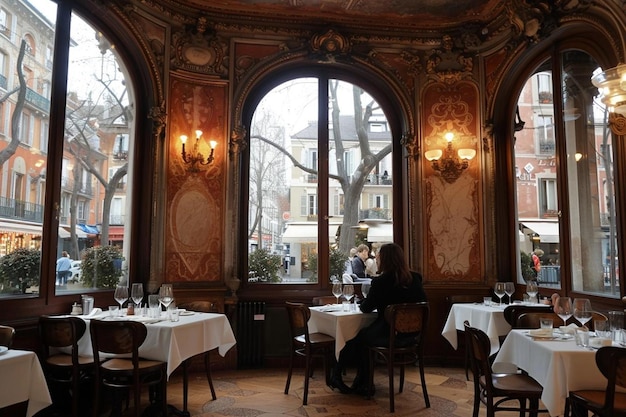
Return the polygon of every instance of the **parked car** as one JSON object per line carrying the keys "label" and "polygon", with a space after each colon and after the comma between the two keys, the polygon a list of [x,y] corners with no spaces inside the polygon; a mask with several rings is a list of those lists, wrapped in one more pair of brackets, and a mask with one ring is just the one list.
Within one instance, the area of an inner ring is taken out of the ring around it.
{"label": "parked car", "polygon": [[81,272],[82,274],[81,265],[82,261],[78,260],[75,260],[71,262],[71,266],[70,270],[71,272],[71,276],[68,280],[74,283],[79,282],[81,279]]}

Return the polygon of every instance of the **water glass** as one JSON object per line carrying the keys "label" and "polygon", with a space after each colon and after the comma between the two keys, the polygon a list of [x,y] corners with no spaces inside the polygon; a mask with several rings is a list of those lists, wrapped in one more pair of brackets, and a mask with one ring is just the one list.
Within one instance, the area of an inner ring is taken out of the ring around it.
{"label": "water glass", "polygon": [[594,330],[597,336],[604,339],[610,339],[611,337],[611,331],[607,320],[594,320]]}
{"label": "water glass", "polygon": [[584,347],[588,347],[589,345],[589,332],[585,327],[576,329],[575,334],[575,339],[576,345]]}
{"label": "water glass", "polygon": [[159,295],[157,294],[152,294],[148,296],[148,300],[149,316],[151,318],[160,318],[161,308],[159,300]]}
{"label": "water glass", "polygon": [[553,330],[553,322],[552,318],[542,317],[540,319],[540,329],[545,330],[547,334],[548,333],[552,334]]}
{"label": "water glass", "polygon": [[486,306],[491,306],[492,302],[492,301],[491,297],[483,297],[483,304]]}
{"label": "water glass", "polygon": [[112,317],[119,317],[120,313],[120,309],[119,306],[109,306],[109,316]]}
{"label": "water glass", "polygon": [[176,308],[169,310],[170,320],[170,321],[174,322],[178,322],[179,321],[179,317],[180,311]]}

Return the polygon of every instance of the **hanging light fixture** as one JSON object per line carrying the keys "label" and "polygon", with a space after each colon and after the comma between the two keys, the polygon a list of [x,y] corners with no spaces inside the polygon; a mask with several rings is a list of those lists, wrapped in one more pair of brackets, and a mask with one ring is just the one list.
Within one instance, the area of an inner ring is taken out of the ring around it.
{"label": "hanging light fixture", "polygon": [[446,182],[453,183],[457,180],[463,171],[468,168],[470,160],[474,158],[477,150],[469,148],[462,148],[455,152],[452,143],[455,135],[451,132],[447,132],[444,136],[447,142],[447,146],[444,150],[440,149],[435,149],[429,150],[424,153],[424,157],[431,162],[432,168],[439,173]]}
{"label": "hanging light fixture", "polygon": [[212,163],[214,159],[214,151],[218,143],[214,140],[209,141],[210,149],[210,153],[206,160],[199,150],[200,140],[203,133],[201,130],[196,130],[196,139],[191,152],[187,155],[185,145],[188,138],[186,135],[181,135],[180,139],[182,143],[182,158],[184,162],[190,165],[188,169],[189,172],[200,172],[200,165],[208,165]]}

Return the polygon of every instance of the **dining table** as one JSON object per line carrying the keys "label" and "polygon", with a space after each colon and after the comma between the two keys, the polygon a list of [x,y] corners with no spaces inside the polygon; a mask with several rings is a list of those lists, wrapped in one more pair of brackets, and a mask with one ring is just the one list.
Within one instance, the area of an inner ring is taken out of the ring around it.
{"label": "dining table", "polygon": [[[182,309],[178,309],[177,321],[170,320],[170,312],[162,312],[157,318],[139,314],[128,315],[125,308],[118,316],[113,316],[108,312],[98,312],[85,316],[79,315],[87,324],[87,330],[78,343],[79,356],[93,356],[89,324],[92,319],[109,320],[128,320],[141,322],[145,324],[147,329],[147,337],[139,349],[140,356],[146,359],[157,360],[167,362],[167,374],[168,378],[179,366],[192,357],[216,349],[222,358],[237,343],[228,318],[225,314],[189,311]],[[188,416],[187,405],[187,393],[188,389],[187,372],[187,367],[183,366],[183,411],[175,410],[175,414]]]}
{"label": "dining table", "polygon": [[0,416],[6,415],[2,410],[21,403],[27,402],[26,411],[26,417],[31,417],[41,410],[52,404],[51,398],[44,374],[37,356],[34,352],[24,350],[8,349],[3,346],[0,349]]}
{"label": "dining table", "polygon": [[348,307],[348,311],[344,311],[344,305],[340,304],[331,304],[323,306],[316,306],[310,307],[311,315],[308,324],[309,332],[319,332],[335,337],[335,355],[338,360],[341,349],[345,346],[347,341],[355,337],[362,328],[366,327],[373,322],[377,316],[377,312],[367,313],[361,312],[358,305],[353,304]]}
{"label": "dining table", "polygon": [[504,319],[504,309],[508,305],[504,304],[502,305],[496,304],[486,305],[483,303],[456,303],[452,305],[441,334],[449,343],[456,350],[458,346],[457,330],[464,331],[464,321],[468,320],[471,326],[479,329],[486,333],[491,343],[491,355],[495,354],[500,349],[500,337],[508,334],[511,329],[511,325]]}
{"label": "dining table", "polygon": [[583,389],[602,390],[606,389],[607,381],[598,368],[595,361],[596,348],[577,346],[573,336],[561,332],[555,329],[553,337],[534,337],[529,329],[513,329],[508,334],[494,360],[494,364],[501,362],[512,363],[527,373],[543,386],[541,400],[551,416],[560,416],[564,414],[565,403],[570,391]]}

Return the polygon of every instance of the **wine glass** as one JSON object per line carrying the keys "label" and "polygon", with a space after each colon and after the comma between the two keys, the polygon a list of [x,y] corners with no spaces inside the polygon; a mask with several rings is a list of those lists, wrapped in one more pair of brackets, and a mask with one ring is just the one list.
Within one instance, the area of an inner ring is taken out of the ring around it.
{"label": "wine glass", "polygon": [[531,280],[527,282],[526,291],[529,296],[529,301],[530,301],[536,298],[538,293],[538,286],[536,281],[535,280]]}
{"label": "wine glass", "polygon": [[169,306],[173,301],[174,300],[173,293],[172,285],[170,284],[164,284],[160,287],[159,294],[159,301],[165,308],[167,310]]}
{"label": "wine glass", "polygon": [[346,299],[349,303],[350,302],[354,295],[354,286],[350,284],[347,284],[343,286],[343,295]]}
{"label": "wine glass", "polygon": [[364,297],[366,298],[368,294],[371,287],[371,283],[363,283],[361,286],[361,291]]}
{"label": "wine glass", "polygon": [[131,297],[136,306],[140,306],[143,298],[144,293],[143,292],[143,287],[142,283],[134,283],[132,284],[131,293]]}
{"label": "wine glass", "polygon": [[515,290],[515,284],[512,282],[505,282],[505,293],[507,294],[508,298],[508,304],[512,304],[512,295],[514,294]]}
{"label": "wine glass", "polygon": [[495,295],[499,298],[499,304],[501,307],[502,303],[502,298],[505,294],[505,283],[503,282],[497,282],[494,287],[494,291]]}
{"label": "wine glass", "polygon": [[114,299],[119,303],[120,307],[120,312],[121,312],[123,304],[129,297],[128,293],[128,289],[127,286],[123,285],[117,285],[114,294]]}
{"label": "wine glass", "polygon": [[565,326],[567,320],[571,317],[573,312],[572,309],[572,305],[570,297],[559,297],[554,307],[555,311],[563,321]]}
{"label": "wine glass", "polygon": [[338,281],[334,281],[333,283],[332,292],[334,296],[335,296],[337,300],[337,304],[339,304],[339,299],[343,293],[342,290],[342,283]]}
{"label": "wine glass", "polygon": [[573,302],[573,311],[575,319],[583,326],[586,326],[586,323],[592,319],[592,315],[591,304],[590,300],[585,298],[575,298]]}

